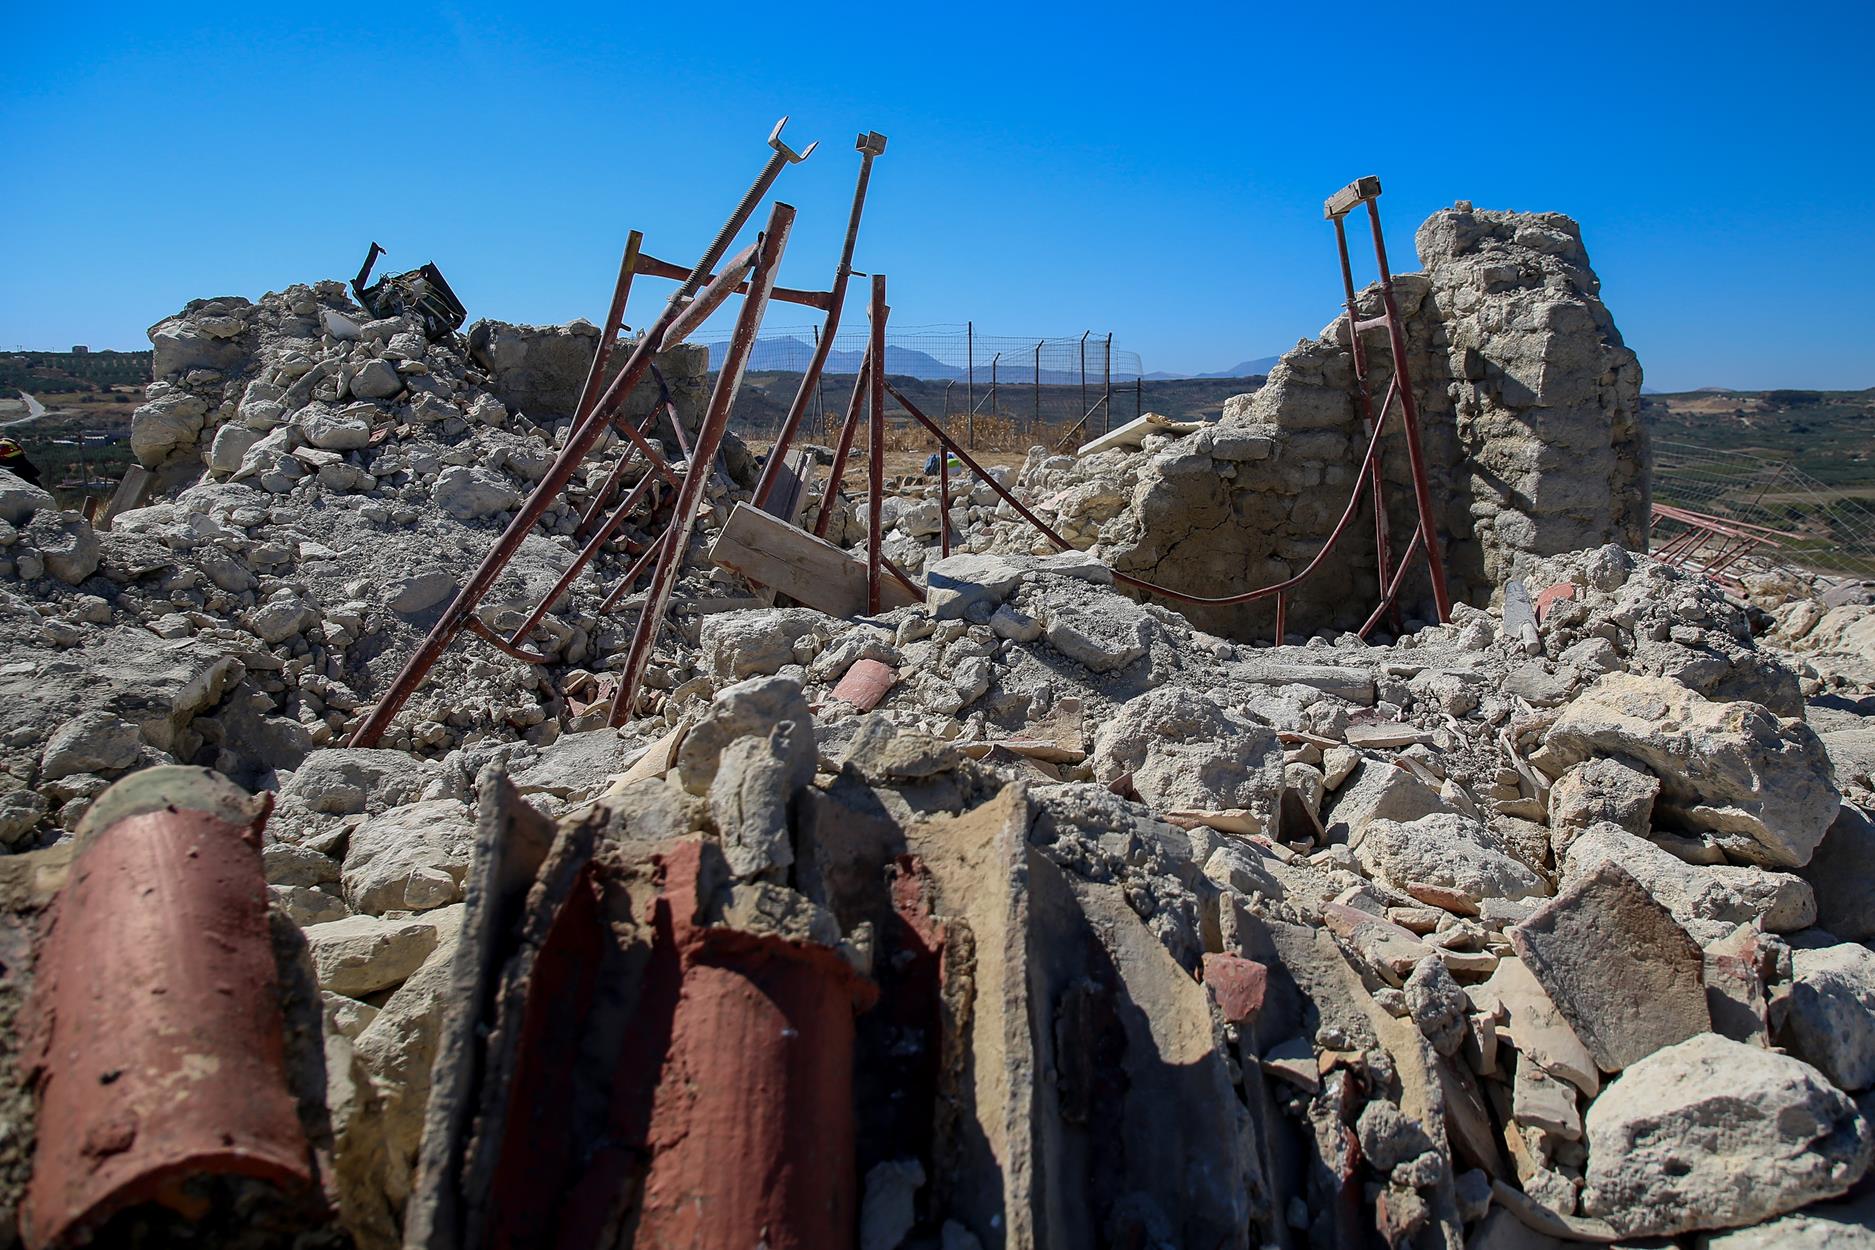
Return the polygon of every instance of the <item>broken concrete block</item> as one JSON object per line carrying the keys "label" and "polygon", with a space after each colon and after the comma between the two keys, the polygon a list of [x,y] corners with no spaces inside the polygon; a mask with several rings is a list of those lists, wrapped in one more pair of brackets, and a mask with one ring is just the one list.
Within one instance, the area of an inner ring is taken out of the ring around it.
{"label": "broken concrete block", "polygon": [[1846,943],[1811,949],[1797,949],[1792,953],[1793,977],[1781,1040],[1793,1054],[1819,1068],[1839,1088],[1852,1093],[1875,1085],[1875,954],[1860,944]]}
{"label": "broken concrete block", "polygon": [[1381,818],[1368,821],[1353,852],[1358,862],[1373,876],[1403,893],[1413,893],[1413,886],[1428,885],[1453,891],[1469,903],[1472,911],[1483,898],[1520,899],[1547,895],[1547,883],[1526,865],[1506,853],[1491,832],[1477,822],[1451,812],[1437,812],[1405,823]]}
{"label": "broken concrete block", "polygon": [[1405,822],[1448,810],[1436,791],[1411,773],[1384,760],[1364,759],[1343,785],[1328,787],[1337,793],[1322,817],[1328,840],[1357,844],[1370,821],[1381,819]]}
{"label": "broken concrete block", "polygon": [[1579,878],[1508,934],[1513,947],[1605,1072],[1619,1071],[1659,1049],[1711,1029],[1703,984],[1703,954],[1695,942],[1628,872],[1610,861]]}
{"label": "broken concrete block", "polygon": [[1710,701],[1672,679],[1613,673],[1565,707],[1545,739],[1545,751],[1559,771],[1596,755],[1627,755],[1647,767],[1662,781],[1658,809],[1690,828],[1710,831],[1731,855],[1775,868],[1805,865],[1837,815],[1838,803],[1827,754],[1813,730],[1799,720],[1783,720],[1756,703]]}
{"label": "broken concrete block", "polygon": [[753,734],[765,735],[774,727],[785,722],[795,722],[807,732],[790,736],[790,742],[807,757],[810,776],[817,753],[812,728],[812,716],[798,682],[784,677],[757,677],[727,687],[717,693],[706,713],[685,737],[677,753],[676,772],[686,791],[701,796],[709,794],[723,751],[733,740]]}
{"label": "broken concrete block", "polygon": [[1241,808],[1253,813],[1261,829],[1272,829],[1283,786],[1282,751],[1274,732],[1267,726],[1221,706],[1193,690],[1167,687],[1146,692],[1121,706],[1096,733],[1091,758],[1097,778],[1110,782],[1129,772],[1139,796],[1158,810],[1211,810]]}
{"label": "broken concrete block", "polygon": [[377,915],[392,911],[420,911],[452,904],[460,897],[462,880],[466,875],[474,833],[469,809],[451,798],[414,803],[365,820],[351,833],[341,874],[346,899],[355,911]]}
{"label": "broken concrete block", "polygon": [[1585,1214],[1602,1218],[1624,1236],[1669,1235],[1695,1229],[1721,1229],[1749,1225],[1846,1192],[1867,1170],[1875,1143],[1853,1102],[1802,1061],[1704,1032],[1636,1061],[1591,1105],[1586,1120],[1588,1156],[1583,1203]]}
{"label": "broken concrete block", "polygon": [[1763,965],[1766,956],[1759,943],[1760,931],[1752,924],[1741,924],[1728,936],[1705,946],[1704,965],[1708,1007],[1713,1021],[1713,1031],[1730,1039],[1765,1047],[1770,1045]]}
{"label": "broken concrete block", "polygon": [[1875,819],[1844,802],[1811,860],[1799,873],[1814,888],[1817,906],[1816,925],[1842,939],[1856,941],[1875,939]]}
{"label": "broken concrete block", "polygon": [[425,960],[438,943],[438,925],[420,920],[355,916],[309,927],[304,930],[321,989],[352,997],[368,995],[403,983]]}
{"label": "broken concrete block", "polygon": [[1592,1097],[1600,1087],[1600,1075],[1591,1053],[1520,958],[1503,958],[1484,985],[1471,987],[1468,993],[1481,1010],[1500,1009],[1507,1018],[1511,1042],[1522,1057],[1567,1080]]}
{"label": "broken concrete block", "polygon": [[1552,1076],[1535,1062],[1520,1062],[1517,1067],[1513,1097],[1513,1114],[1520,1124],[1547,1132],[1568,1141],[1578,1140],[1582,1134],[1582,1124],[1573,1086]]}
{"label": "broken concrete block", "polygon": [[1573,833],[1606,821],[1644,839],[1651,832],[1653,806],[1661,787],[1657,777],[1613,759],[1597,757],[1569,767],[1553,784],[1549,798],[1549,823],[1555,853],[1559,858],[1573,839]]}
{"label": "broken concrete block", "polygon": [[787,721],[775,725],[767,735],[752,735],[734,740],[723,750],[709,793],[711,811],[722,838],[723,853],[733,874],[743,880],[785,870],[794,861],[789,818],[796,791],[813,780],[817,753],[810,739],[803,748],[800,738],[811,737],[811,722]]}
{"label": "broken concrete block", "polygon": [[1758,923],[1771,932],[1790,932],[1809,927],[1816,919],[1816,899],[1809,885],[1797,875],[1745,866],[1688,864],[1652,843],[1605,823],[1582,832],[1562,859],[1562,881],[1566,887],[1603,863],[1617,863],[1697,938],[1714,941],[1741,923]]}
{"label": "broken concrete block", "polygon": [[1456,1053],[1469,1031],[1467,1024],[1468,1000],[1439,954],[1423,958],[1416,966],[1403,987],[1409,1009],[1415,1024],[1439,1054],[1449,1056]]}

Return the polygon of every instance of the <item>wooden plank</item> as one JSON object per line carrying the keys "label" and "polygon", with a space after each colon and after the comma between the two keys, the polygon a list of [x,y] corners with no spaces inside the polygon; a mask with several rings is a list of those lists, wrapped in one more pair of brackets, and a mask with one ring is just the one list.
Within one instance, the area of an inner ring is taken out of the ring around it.
{"label": "wooden plank", "polygon": [[1324,206],[1324,219],[1332,219],[1346,215],[1358,204],[1377,197],[1381,194],[1381,185],[1377,176],[1366,176],[1355,181],[1337,192],[1326,200]]}
{"label": "wooden plank", "polygon": [[96,528],[108,530],[113,519],[123,512],[139,508],[147,502],[154,483],[153,474],[141,465],[132,465],[126,472],[108,505],[96,520]]}
{"label": "wooden plank", "polygon": [[1179,435],[1194,433],[1204,428],[1207,423],[1202,421],[1177,422],[1158,413],[1147,413],[1142,416],[1110,431],[1080,446],[1074,454],[1085,455],[1114,448],[1140,446],[1148,434]]}
{"label": "wooden plank", "polygon": [[[864,563],[829,543],[764,512],[739,501],[709,553],[713,563],[787,595],[802,604],[838,617],[863,616],[867,606],[867,571]],[[882,579],[882,611],[921,602],[890,576]]]}

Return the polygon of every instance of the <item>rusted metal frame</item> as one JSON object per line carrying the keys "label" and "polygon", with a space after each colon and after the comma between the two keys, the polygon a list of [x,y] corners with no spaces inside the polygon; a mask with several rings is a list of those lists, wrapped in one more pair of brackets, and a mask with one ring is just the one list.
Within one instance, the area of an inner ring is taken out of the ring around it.
{"label": "rusted metal frame", "polygon": [[[1332,550],[1356,512],[1365,492],[1370,469],[1377,452],[1384,421],[1370,438],[1366,452],[1356,476],[1355,489],[1342,516],[1320,550],[1303,571],[1282,582],[1235,595],[1214,597],[1191,595],[1110,568],[1116,582],[1182,602],[1206,606],[1232,606],[1254,602],[1294,588],[1309,577]],[[1038,517],[1007,488],[990,475],[976,460],[888,381],[884,387],[913,418],[925,426],[979,478],[989,484],[1029,524],[1064,551],[1073,545]]]}
{"label": "rusted metal frame", "polygon": [[[639,425],[635,425],[627,420],[616,420],[613,427],[625,435],[640,453],[644,454],[652,469],[674,487],[677,483],[678,475],[666,459],[644,435]],[[641,425],[648,425],[648,419]]]}
{"label": "rusted metal frame", "polygon": [[[1366,355],[1360,339],[1357,300],[1343,216],[1332,217],[1344,289],[1350,340],[1354,394],[1364,428],[1371,437],[1376,421],[1370,394]],[[1372,466],[1377,572],[1377,590],[1383,594],[1390,579],[1390,533],[1381,471],[1377,460]],[[1384,403],[1380,412],[1383,418],[1386,410]]]}
{"label": "rusted metal frame", "polygon": [[[606,508],[631,464],[636,452],[635,444],[626,446],[589,504],[574,530],[576,537],[586,535],[602,511]],[[665,388],[661,398],[662,407],[676,425],[675,409]],[[659,411],[654,407],[640,422],[638,428],[644,434]]]}
{"label": "rusted metal frame", "polygon": [[1391,581],[1385,588],[1381,602],[1359,630],[1356,636],[1364,639],[1395,602],[1407,572],[1412,565],[1413,559],[1423,542],[1423,530],[1416,528],[1412,538]]}
{"label": "rusted metal frame", "polygon": [[618,334],[621,329],[643,236],[641,231],[634,230],[629,233],[613,295],[597,347],[575,411],[574,427],[578,428],[589,416],[599,396],[606,368]]}
{"label": "rusted metal frame", "polygon": [[881,564],[885,572],[890,574],[913,595],[922,599],[927,593],[926,588],[910,577],[904,570],[888,557],[881,555]]}
{"label": "rusted metal frame", "polygon": [[1736,546],[1728,553],[1722,552],[1706,563],[1702,571],[1706,576],[1716,578],[1720,576],[1724,570],[1764,544],[1762,539],[1749,537],[1736,540]]}
{"label": "rusted metal frame", "polygon": [[1279,646],[1283,644],[1286,628],[1287,602],[1287,593],[1279,591],[1275,596],[1275,608],[1274,643]]}
{"label": "rusted metal frame", "polygon": [[699,433],[690,466],[673,505],[673,515],[609,712],[609,723],[617,727],[628,718],[679,571],[683,565],[713,461],[718,450],[766,308],[795,215],[793,207],[779,202],[773,205],[750,282],[751,290],[741,309]]}
{"label": "rusted metal frame", "polygon": [[350,746],[375,746],[386,728],[441,655],[473,618],[474,611],[549,506],[559,498],[578,463],[582,461],[605,424],[604,416],[643,375],[673,308],[669,307],[645,334],[627,364],[595,407],[594,418],[573,436],[535,490],[414,653],[349,742]]}
{"label": "rusted metal frame", "polygon": [[1681,532],[1670,537],[1666,544],[1652,554],[1657,562],[1670,566],[1676,566],[1689,550],[1702,544],[1710,533],[1703,525],[1691,524]]}
{"label": "rusted metal frame", "polygon": [[1374,197],[1366,199],[1379,275],[1379,283],[1393,360],[1393,376],[1396,381],[1420,525],[1424,533],[1423,542],[1438,620],[1442,624],[1450,620],[1451,604],[1437,532],[1437,526],[1420,439],[1417,407],[1407,362],[1404,328],[1398,311],[1377,204],[1377,189]]}
{"label": "rusted metal frame", "polygon": [[882,506],[884,469],[886,321],[889,312],[886,302],[885,275],[875,274],[871,276],[870,309],[870,357],[874,364],[870,375],[867,563],[868,567],[868,612],[876,615],[881,609]]}
{"label": "rusted metal frame", "polygon": [[602,615],[610,611],[628,593],[653,559],[657,559],[668,544],[669,529],[648,545],[614,588],[599,605],[598,613]]}
{"label": "rusted metal frame", "polygon": [[518,647],[562,595],[566,593],[606,542],[616,534],[640,501],[658,481],[647,473],[585,544],[573,562],[520,626],[512,634],[508,645]]}
{"label": "rusted metal frame", "polygon": [[680,344],[737,290],[752,268],[759,243],[759,238],[749,244],[726,263],[718,273],[711,278],[672,323],[665,335],[664,346],[668,348]]}
{"label": "rusted metal frame", "polygon": [[1697,522],[1727,533],[1741,536],[1747,533],[1761,534],[1770,538],[1782,538],[1800,541],[1806,536],[1797,533],[1782,531],[1727,517],[1718,517],[1696,512],[1671,505],[1655,503],[1651,506],[1655,513],[1686,522]]}
{"label": "rusted metal frame", "polygon": [[[771,300],[826,310],[831,300],[831,293],[823,291],[797,289],[777,286],[771,294]],[[691,271],[681,266],[643,254],[637,262],[637,272],[648,276],[682,281],[688,278]],[[749,288],[745,279],[730,293],[746,295]],[[706,283],[715,279],[716,273],[710,273],[703,279]]]}
{"label": "rusted metal frame", "polygon": [[861,166],[857,177],[846,231],[830,294],[825,320],[818,335],[814,352],[772,447],[752,498],[753,507],[764,508],[781,470],[782,463],[813,396],[817,394],[822,373],[842,317],[846,291],[852,272],[852,260],[869,184],[872,161],[885,150],[886,138],[872,131],[857,137],[856,148],[861,154]]}
{"label": "rusted metal frame", "polygon": [[504,639],[478,617],[472,615],[468,619],[465,626],[467,630],[509,656],[530,664],[546,665],[552,662],[552,657],[528,651],[516,644]]}
{"label": "rusted metal frame", "polygon": [[862,361],[843,420],[834,458],[823,494],[822,503],[813,528],[815,536],[824,537],[829,523],[836,496],[839,492],[852,445],[858,428],[859,416],[870,390],[871,355],[869,348]]}
{"label": "rusted metal frame", "polygon": [[[578,464],[582,462],[613,413],[649,369],[669,326],[719,261],[787,162],[800,159],[779,144],[779,124],[769,141],[776,150],[653,324],[643,333],[626,364],[595,403],[583,423],[577,423],[561,451],[526,502],[349,741],[350,746],[373,746],[446,648],[452,643],[543,514],[559,499]],[[642,252],[633,267],[641,270]]]}

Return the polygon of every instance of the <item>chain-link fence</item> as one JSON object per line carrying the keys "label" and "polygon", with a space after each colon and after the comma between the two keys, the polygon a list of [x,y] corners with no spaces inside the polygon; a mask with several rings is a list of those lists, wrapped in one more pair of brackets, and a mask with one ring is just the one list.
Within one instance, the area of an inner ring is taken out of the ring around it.
{"label": "chain-link fence", "polygon": [[[1142,369],[1139,354],[1114,347],[1111,333],[1028,337],[979,334],[973,324],[887,327],[886,372],[922,411],[973,441],[979,429],[1029,436],[1083,430],[1088,437],[1139,416],[1143,405]],[[760,440],[778,430],[818,342],[818,327],[766,327],[756,341],[731,424],[744,437]],[[838,423],[867,349],[870,332],[862,320],[837,332],[809,413],[808,428],[824,431]],[[713,370],[723,357],[727,336],[701,342],[708,347]]]}

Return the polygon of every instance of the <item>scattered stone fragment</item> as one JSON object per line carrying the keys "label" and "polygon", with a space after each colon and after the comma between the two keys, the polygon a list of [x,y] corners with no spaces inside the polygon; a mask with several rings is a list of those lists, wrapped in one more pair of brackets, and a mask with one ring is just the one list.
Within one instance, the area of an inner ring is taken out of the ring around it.
{"label": "scattered stone fragment", "polygon": [[1806,864],[1836,815],[1838,804],[1827,755],[1815,733],[1801,722],[1782,721],[1763,706],[1744,702],[1711,702],[1672,679],[1613,673],[1568,705],[1550,730],[1545,742],[1558,772],[1593,755],[1621,754],[1641,762],[1661,780],[1660,808],[1692,828],[1708,830],[1736,857],[1777,868]]}
{"label": "scattered stone fragment", "polygon": [[400,984],[421,965],[438,942],[436,925],[417,920],[381,919],[369,916],[353,916],[339,920],[311,926],[304,930],[321,989],[354,997],[366,995]]}
{"label": "scattered stone fragment", "polygon": [[1592,1104],[1586,1118],[1588,1157],[1583,1205],[1586,1214],[1602,1218],[1624,1236],[1670,1235],[1694,1229],[1725,1229],[1752,1224],[1846,1192],[1866,1172],[1875,1143],[1853,1102],[1802,1061],[1705,1033],[1656,1051],[1630,1067]]}
{"label": "scattered stone fragment", "polygon": [[1605,1072],[1618,1072],[1657,1050],[1711,1029],[1703,984],[1703,956],[1699,947],[1633,877],[1618,865],[1608,861],[1582,876],[1507,934],[1519,956]]}
{"label": "scattered stone fragment", "polygon": [[1875,1084],[1875,954],[1860,944],[1845,943],[1817,948],[1797,949],[1792,953],[1793,975],[1782,1039],[1793,1054],[1819,1068],[1838,1088],[1854,1093]]}

